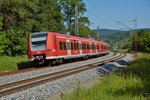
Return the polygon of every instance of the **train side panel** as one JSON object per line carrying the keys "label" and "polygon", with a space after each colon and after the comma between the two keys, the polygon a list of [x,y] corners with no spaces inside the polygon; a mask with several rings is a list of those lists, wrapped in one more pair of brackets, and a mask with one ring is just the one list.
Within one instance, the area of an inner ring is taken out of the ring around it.
{"label": "train side panel", "polygon": [[[109,51],[109,45],[106,43],[94,40],[92,40],[84,38],[73,36],[68,36],[68,35],[51,32],[38,32],[40,33],[31,34],[28,39],[28,58],[31,60],[41,60],[42,58],[47,60],[51,59],[66,58],[68,59],[73,57],[74,58],[83,57],[89,55],[89,56],[101,54],[110,52]],[[70,44],[70,50],[67,49],[69,48],[68,46],[67,48],[68,44]],[[46,58],[43,58],[44,57]]]}

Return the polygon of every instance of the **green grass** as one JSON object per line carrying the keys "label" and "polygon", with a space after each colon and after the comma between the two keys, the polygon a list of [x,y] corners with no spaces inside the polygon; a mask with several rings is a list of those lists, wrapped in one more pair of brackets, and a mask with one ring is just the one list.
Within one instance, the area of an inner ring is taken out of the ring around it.
{"label": "green grass", "polygon": [[88,88],[80,88],[80,87],[75,90],[75,92],[69,95],[65,95],[64,97],[61,97],[66,100],[150,100],[150,54],[148,53],[137,53],[136,56],[136,61],[133,62],[127,69],[121,70],[118,71],[113,74],[107,76],[99,82],[99,83],[92,87],[87,89]]}
{"label": "green grass", "polygon": [[0,56],[0,72],[13,70],[17,70],[18,69],[17,64],[28,61],[28,59],[26,55],[22,56],[11,57],[7,56]]}

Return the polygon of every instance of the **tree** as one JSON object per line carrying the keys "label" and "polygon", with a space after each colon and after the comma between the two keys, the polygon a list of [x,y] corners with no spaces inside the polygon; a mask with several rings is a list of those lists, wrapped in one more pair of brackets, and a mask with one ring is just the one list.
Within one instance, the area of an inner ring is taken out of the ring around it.
{"label": "tree", "polygon": [[60,31],[64,29],[63,14],[62,15],[60,7],[57,4],[56,0],[39,0],[37,6],[38,4],[38,9],[36,13],[35,14],[34,19],[36,20],[36,24],[35,22],[34,27],[35,29],[32,30],[35,31],[33,30],[38,31]]}
{"label": "tree", "polygon": [[32,27],[33,27],[34,19],[32,19],[37,7],[36,8],[36,4],[38,0],[5,0],[1,0],[0,5],[0,15],[1,15],[3,20],[2,21],[2,31],[3,31],[1,35],[1,41],[4,40],[3,43],[2,47],[3,51],[1,50],[5,55],[9,55],[14,56],[17,54],[25,54],[26,47],[28,32],[31,31]]}
{"label": "tree", "polygon": [[138,48],[141,52],[142,51],[150,52],[150,32],[144,31],[145,30],[141,30],[136,33],[138,34],[133,37],[133,42],[139,43],[137,44],[139,45]]}
{"label": "tree", "polygon": [[[71,32],[72,35],[74,35],[75,20],[75,6],[77,6],[78,10],[78,15],[79,19],[83,20],[80,18],[84,16],[83,15],[86,10],[84,2],[81,0],[58,0],[58,3],[61,8],[64,15],[64,20],[67,27],[67,31]],[[80,22],[79,20],[79,24],[80,26]]]}
{"label": "tree", "polygon": [[[13,56],[18,55],[22,55],[26,53],[27,38],[29,34],[29,33],[45,31],[56,31],[54,32],[70,31],[73,35],[75,24],[74,26],[75,16],[75,6],[78,6],[78,16],[79,24],[78,22],[80,35],[83,37],[87,37],[88,35],[92,33],[89,28],[88,26],[90,22],[87,17],[84,17],[83,14],[86,10],[85,5],[82,0],[1,0],[0,5],[0,25],[1,29],[0,36],[0,41],[4,41],[0,43],[0,53],[5,53],[3,54]],[[67,24],[67,27],[64,26]]]}
{"label": "tree", "polygon": [[[4,36],[2,32],[0,31],[0,55],[3,51],[4,46],[3,39],[4,41]],[[2,29],[2,24],[3,26],[2,21],[2,17],[0,17],[0,30]]]}
{"label": "tree", "polygon": [[[37,0],[32,1],[34,0],[1,0],[0,5],[0,13],[3,18],[3,28],[2,26],[3,31],[6,31],[10,28],[8,27],[15,26],[19,26],[17,27],[23,26],[23,24],[24,24],[26,23],[19,24],[22,22],[28,22],[28,19],[31,19],[36,9],[36,3],[35,1]],[[27,25],[24,25],[24,27],[25,26]]]}
{"label": "tree", "polygon": [[4,52],[4,48],[6,47],[6,44],[8,41],[6,38],[5,32],[3,32],[1,31],[2,29],[3,23],[2,22],[3,20],[1,16],[0,15],[0,54],[1,56]]}

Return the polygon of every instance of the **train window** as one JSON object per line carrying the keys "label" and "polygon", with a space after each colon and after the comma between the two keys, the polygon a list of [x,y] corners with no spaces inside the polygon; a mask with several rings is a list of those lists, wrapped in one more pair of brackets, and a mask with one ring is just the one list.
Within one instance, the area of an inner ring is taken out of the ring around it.
{"label": "train window", "polygon": [[103,50],[105,50],[105,45],[103,45]]}
{"label": "train window", "polygon": [[47,34],[49,33],[45,32],[41,32],[43,33],[33,34],[32,33],[31,38],[36,38],[43,37],[47,37]]}
{"label": "train window", "polygon": [[78,43],[76,43],[76,48],[78,51]]}
{"label": "train window", "polygon": [[88,48],[90,51],[90,45],[88,43]]}
{"label": "train window", "polygon": [[93,45],[93,49],[95,50],[95,45]]}
{"label": "train window", "polygon": [[76,43],[74,43],[74,48],[76,51],[77,48]]}
{"label": "train window", "polygon": [[77,47],[77,43],[75,43],[76,45],[76,51],[78,48]]}
{"label": "train window", "polygon": [[71,43],[71,50],[75,49],[73,47],[73,43]]}
{"label": "train window", "polygon": [[84,45],[82,43],[82,50],[84,50]]}
{"label": "train window", "polygon": [[85,44],[83,44],[83,47],[85,51]]}
{"label": "train window", "polygon": [[83,50],[85,50],[84,43],[83,45]]}
{"label": "train window", "polygon": [[99,50],[99,46],[97,44],[97,50]]}
{"label": "train window", "polygon": [[88,51],[88,44],[86,44],[86,47]]}
{"label": "train window", "polygon": [[92,43],[92,48],[94,51],[94,45]]}
{"label": "train window", "polygon": [[85,46],[85,50],[87,50],[86,44],[84,44]]}
{"label": "train window", "polygon": [[86,46],[88,51],[88,44]]}
{"label": "train window", "polygon": [[77,48],[79,51],[79,44],[77,42]]}
{"label": "train window", "polygon": [[60,51],[61,49],[62,51],[63,47],[62,42],[59,42]]}
{"label": "train window", "polygon": [[66,42],[63,42],[63,45],[65,51],[66,49]]}
{"label": "train window", "polygon": [[74,50],[76,50],[76,43],[74,43]]}
{"label": "train window", "polygon": [[95,50],[95,47],[93,43],[93,50]]}
{"label": "train window", "polygon": [[85,45],[83,43],[83,48],[85,51]]}

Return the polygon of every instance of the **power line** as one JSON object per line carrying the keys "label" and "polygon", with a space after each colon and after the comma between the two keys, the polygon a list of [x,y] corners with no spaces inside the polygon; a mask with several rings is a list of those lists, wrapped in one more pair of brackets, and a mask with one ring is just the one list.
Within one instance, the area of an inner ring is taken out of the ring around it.
{"label": "power line", "polygon": [[99,21],[104,23],[112,27],[114,27],[114,25],[113,25],[99,17],[100,16],[96,16],[93,12],[92,14],[89,10],[88,13],[92,15],[94,17],[98,19]]}
{"label": "power line", "polygon": [[[100,17],[95,15],[96,14],[92,13],[88,10],[89,11],[85,13],[90,13],[91,15],[99,20],[101,21],[99,22],[102,22],[110,26],[115,28],[117,26],[115,25],[114,25],[109,22],[108,22]],[[91,4],[89,5],[93,6],[93,8],[97,10],[99,13],[99,10],[93,3],[88,1],[89,3],[87,4]],[[116,23],[117,20],[112,17],[105,14],[102,14],[108,17],[110,19],[114,19],[115,23]],[[86,1],[87,3],[87,0]]]}
{"label": "power line", "polygon": [[96,6],[89,0],[85,0],[86,2],[90,2],[88,4],[90,5],[99,12],[103,14],[101,15],[103,15],[114,20],[116,22],[117,21],[116,18],[113,17],[107,14],[100,9]]}

